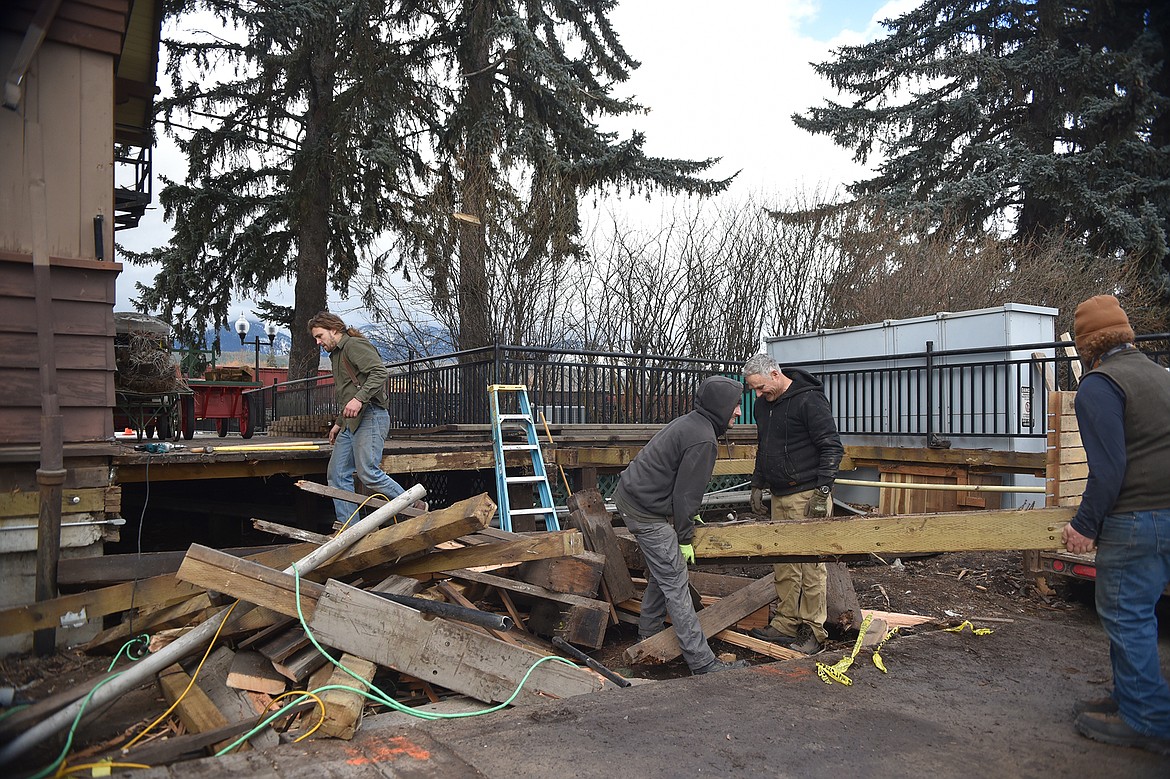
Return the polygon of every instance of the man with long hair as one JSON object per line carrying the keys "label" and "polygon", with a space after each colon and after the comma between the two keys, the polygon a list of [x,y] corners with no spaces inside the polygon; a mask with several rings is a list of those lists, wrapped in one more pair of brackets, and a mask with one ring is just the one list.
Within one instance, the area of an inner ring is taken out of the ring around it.
{"label": "man with long hair", "polygon": [[[330,356],[338,405],[341,409],[329,433],[329,441],[333,446],[328,468],[328,481],[331,486],[353,493],[355,475],[367,489],[392,499],[405,492],[404,488],[380,469],[384,443],[389,430],[386,383],[388,372],[377,349],[357,329],[348,327],[339,316],[323,310],[310,319],[308,327],[315,340]],[[355,503],[334,499],[336,519],[344,525],[358,508]],[[415,506],[425,510],[426,504],[421,501]]]}

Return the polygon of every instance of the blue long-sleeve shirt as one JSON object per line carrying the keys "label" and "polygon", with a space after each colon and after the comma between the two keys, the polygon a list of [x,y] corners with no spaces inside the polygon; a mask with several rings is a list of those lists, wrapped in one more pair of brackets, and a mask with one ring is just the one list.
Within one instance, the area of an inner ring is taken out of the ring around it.
{"label": "blue long-sleeve shirt", "polygon": [[1082,501],[1071,523],[1074,529],[1086,537],[1096,539],[1104,519],[1111,512],[1119,496],[1127,464],[1124,420],[1126,401],[1124,393],[1113,381],[1100,374],[1089,374],[1083,378],[1075,398],[1075,410],[1081,437],[1088,461],[1089,473]]}

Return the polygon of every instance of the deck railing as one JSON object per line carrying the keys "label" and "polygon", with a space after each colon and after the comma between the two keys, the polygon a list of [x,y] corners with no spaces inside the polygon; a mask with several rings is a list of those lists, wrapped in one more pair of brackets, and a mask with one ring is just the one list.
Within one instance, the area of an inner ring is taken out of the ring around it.
{"label": "deck railing", "polygon": [[[738,379],[742,360],[707,360],[659,355],[509,346],[496,346],[388,363],[388,408],[394,428],[423,428],[451,424],[487,424],[490,420],[487,387],[494,383],[526,385],[533,408],[542,411],[550,424],[663,424],[691,409],[696,387],[709,375],[723,375]],[[1054,342],[944,351],[927,342],[919,352],[783,364],[808,371],[822,380],[841,434],[920,435],[926,443],[946,437],[1038,437],[1046,435],[1047,389],[1075,389],[1073,360],[1062,353],[1072,342]],[[253,408],[262,425],[286,416],[336,414],[332,375],[272,385],[253,391]],[[1138,337],[1138,346],[1163,366],[1170,364],[1170,333]],[[744,422],[752,422],[753,394],[744,388]]]}

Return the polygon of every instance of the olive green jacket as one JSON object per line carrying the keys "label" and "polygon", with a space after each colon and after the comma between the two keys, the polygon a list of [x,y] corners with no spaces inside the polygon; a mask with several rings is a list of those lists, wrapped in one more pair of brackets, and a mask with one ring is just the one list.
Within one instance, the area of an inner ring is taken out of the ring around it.
{"label": "olive green jacket", "polygon": [[361,423],[362,413],[352,419],[343,416],[344,406],[355,397],[363,403],[363,412],[370,403],[384,408],[387,404],[386,384],[388,373],[381,356],[369,340],[359,337],[353,337],[343,333],[336,348],[330,354],[336,394],[339,409],[336,424],[353,433]]}

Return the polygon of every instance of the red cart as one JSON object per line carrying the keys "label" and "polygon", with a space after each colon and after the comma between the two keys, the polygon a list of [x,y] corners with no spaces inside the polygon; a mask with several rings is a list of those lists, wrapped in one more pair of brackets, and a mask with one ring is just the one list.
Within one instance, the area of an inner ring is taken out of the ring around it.
{"label": "red cart", "polygon": [[230,420],[236,419],[241,437],[247,439],[252,437],[258,421],[254,396],[245,391],[260,388],[262,383],[252,381],[192,380],[187,381],[193,394],[182,396],[181,427],[184,438],[190,440],[194,435],[196,419],[216,419],[217,434],[221,437],[227,436]]}

